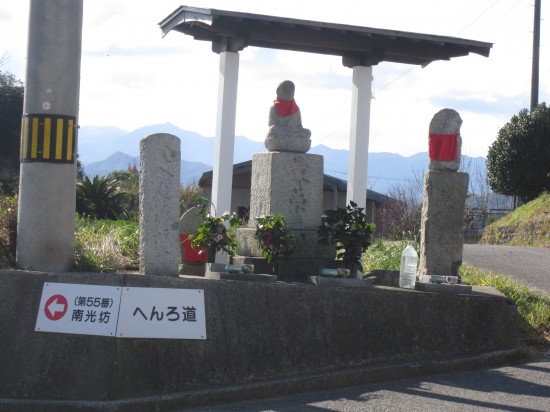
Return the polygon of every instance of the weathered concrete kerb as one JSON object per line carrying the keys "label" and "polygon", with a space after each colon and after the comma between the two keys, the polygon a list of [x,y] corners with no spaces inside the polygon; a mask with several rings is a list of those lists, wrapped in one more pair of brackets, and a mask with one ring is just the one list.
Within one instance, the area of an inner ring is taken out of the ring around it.
{"label": "weathered concrete kerb", "polygon": [[[0,270],[0,342],[0,411],[51,411],[98,410],[123,411],[180,410],[187,407],[303,391],[350,385],[464,368],[474,368],[509,359],[517,354],[518,341],[516,308],[508,299],[490,294],[448,295],[385,287],[364,288],[324,287],[303,284],[224,281],[190,277],[181,278],[124,274],[58,274],[5,270]],[[204,289],[207,340],[137,339],[36,332],[35,327],[44,282],[167,288]]]}

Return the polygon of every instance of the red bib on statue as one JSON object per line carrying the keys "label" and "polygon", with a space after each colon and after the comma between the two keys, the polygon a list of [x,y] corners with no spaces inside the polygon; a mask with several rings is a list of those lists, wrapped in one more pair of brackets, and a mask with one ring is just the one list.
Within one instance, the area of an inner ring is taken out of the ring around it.
{"label": "red bib on statue", "polygon": [[457,160],[458,155],[457,144],[459,134],[435,134],[429,133],[429,156],[431,160],[433,160],[449,162]]}
{"label": "red bib on statue", "polygon": [[274,103],[276,112],[279,116],[286,117],[284,116],[289,116],[297,112],[298,112],[298,107],[294,99],[290,100],[275,100]]}

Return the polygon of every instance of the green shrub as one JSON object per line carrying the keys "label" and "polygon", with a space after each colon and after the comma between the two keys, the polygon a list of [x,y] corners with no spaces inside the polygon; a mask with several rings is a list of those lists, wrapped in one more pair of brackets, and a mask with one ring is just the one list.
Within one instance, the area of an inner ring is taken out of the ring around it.
{"label": "green shrub", "polygon": [[372,236],[375,230],[375,224],[368,223],[364,208],[359,208],[355,202],[350,201],[350,204],[343,208],[339,208],[325,211],[326,219],[324,224],[319,227],[317,231],[319,244],[328,245],[334,245],[337,249],[337,258],[342,260],[345,267],[355,273],[353,269],[360,269],[362,254],[370,245]]}
{"label": "green shrub", "polygon": [[285,217],[280,213],[276,215],[264,215],[256,218],[256,230],[254,236],[259,242],[262,254],[268,263],[273,263],[275,267],[281,262],[283,262],[292,254],[295,243],[295,236],[288,227]]}
{"label": "green shrub", "polygon": [[12,196],[0,196],[0,267],[5,266],[13,266],[15,263],[16,245],[17,225],[18,202],[18,198],[17,194]]}

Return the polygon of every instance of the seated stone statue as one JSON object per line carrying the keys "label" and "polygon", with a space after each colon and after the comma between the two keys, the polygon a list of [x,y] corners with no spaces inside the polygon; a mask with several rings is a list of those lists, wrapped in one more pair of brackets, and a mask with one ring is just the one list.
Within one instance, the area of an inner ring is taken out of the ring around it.
{"label": "seated stone statue", "polygon": [[269,129],[265,141],[266,148],[270,151],[292,152],[305,153],[310,149],[311,143],[311,131],[307,129],[303,128],[302,124],[300,111],[294,99],[295,86],[293,82],[287,80],[280,83],[276,90],[277,98],[270,110],[268,123]]}

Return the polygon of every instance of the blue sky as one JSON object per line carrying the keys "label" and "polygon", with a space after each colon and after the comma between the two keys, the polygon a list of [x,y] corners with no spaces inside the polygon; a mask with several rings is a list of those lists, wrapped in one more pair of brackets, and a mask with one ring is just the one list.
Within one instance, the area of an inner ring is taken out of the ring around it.
{"label": "blue sky", "polygon": [[[371,107],[370,151],[410,155],[427,150],[428,125],[434,114],[442,108],[449,107],[458,110],[462,118],[463,154],[485,156],[499,129],[518,111],[529,106],[533,18],[533,0],[463,0],[459,2],[387,0],[299,2],[295,0],[261,1],[239,0],[194,0],[182,4],[190,6],[221,9],[464,38],[494,43],[490,58],[473,55],[430,64],[424,69],[416,66],[382,63],[374,67],[373,100]],[[81,126],[114,126],[130,131],[146,125],[169,122],[207,136],[214,136],[215,125],[219,56],[211,52],[209,44],[175,32],[162,38],[158,23],[183,3],[178,0],[85,0],[79,122]],[[296,100],[301,109],[304,126],[312,130],[312,143],[348,149],[351,96],[351,70],[342,66],[340,58],[248,47],[240,55],[240,62],[236,133],[258,141],[263,140],[267,129],[267,114],[279,82],[288,78],[296,83]],[[0,69],[14,74],[24,81],[28,14],[28,1],[0,0],[0,39],[10,39],[0,43],[0,56],[5,53],[7,61]],[[539,100],[550,103],[550,70],[550,6],[542,4],[540,81]]]}

